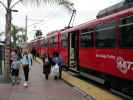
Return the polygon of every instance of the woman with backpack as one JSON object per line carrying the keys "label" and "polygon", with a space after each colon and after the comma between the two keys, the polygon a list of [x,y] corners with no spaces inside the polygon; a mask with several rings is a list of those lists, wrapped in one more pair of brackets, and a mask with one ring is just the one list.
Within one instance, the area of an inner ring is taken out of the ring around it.
{"label": "woman with backpack", "polygon": [[27,51],[25,50],[23,53],[22,62],[21,60],[22,64],[23,70],[25,78],[24,86],[27,86],[28,85],[29,73],[30,59],[29,59]]}
{"label": "woman with backpack", "polygon": [[50,73],[51,67],[51,58],[46,54],[44,54],[43,59],[43,72],[45,75],[45,79],[48,80],[48,77]]}

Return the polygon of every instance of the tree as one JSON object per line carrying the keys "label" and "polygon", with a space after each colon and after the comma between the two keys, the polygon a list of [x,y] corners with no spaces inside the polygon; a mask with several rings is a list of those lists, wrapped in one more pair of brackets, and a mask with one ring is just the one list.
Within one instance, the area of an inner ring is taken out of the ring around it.
{"label": "tree", "polygon": [[17,26],[13,25],[12,24],[11,31],[11,35],[13,39],[13,43],[12,44],[13,48],[16,48],[16,44],[17,38],[16,36],[19,30],[18,30]]}
{"label": "tree", "polygon": [[35,35],[36,38],[42,36],[42,31],[40,30],[36,30]]}
{"label": "tree", "polygon": [[[12,47],[15,48],[16,48],[17,44],[17,43],[20,39],[21,41],[24,36],[23,35],[22,33],[22,35],[18,35],[19,32],[22,32],[23,34],[24,29],[14,25],[12,25],[11,32],[11,37],[13,38]],[[22,37],[22,36],[23,36],[23,37]]]}
{"label": "tree", "polygon": [[62,5],[68,9],[70,9],[70,5],[73,4],[73,3],[68,0],[20,0],[24,3],[27,3],[34,4],[39,7],[41,5],[44,3],[44,4],[48,4],[52,5],[53,4],[57,4]]}
{"label": "tree", "polygon": [[132,3],[133,1],[133,0],[125,0],[125,3]]}
{"label": "tree", "polygon": [[[19,44],[19,41],[25,41],[25,34],[23,34],[24,31],[25,31],[25,29],[14,25],[12,25],[11,28],[11,37],[13,40],[11,42],[11,48],[16,48],[17,45],[18,47],[17,41]],[[0,37],[5,34],[5,32],[1,32],[0,35]],[[21,32],[23,33],[22,34],[17,34],[19,33]]]}
{"label": "tree", "polygon": [[4,32],[1,32],[0,35],[0,41],[3,41],[2,38],[4,34]]}
{"label": "tree", "polygon": [[67,0],[20,0],[19,0],[13,4],[12,5],[12,1],[15,1],[13,0],[7,0],[6,5],[1,1],[0,0],[0,5],[1,3],[4,8],[5,8],[6,12],[5,19],[6,17],[6,24],[5,31],[6,35],[5,44],[5,60],[4,73],[4,77],[7,81],[8,80],[10,79],[9,75],[10,77],[9,72],[10,74],[10,65],[11,49],[11,18],[12,12],[16,12],[18,10],[13,10],[13,7],[19,3],[21,1],[24,3],[28,3],[29,2],[31,4],[36,4],[38,6],[42,5],[43,3],[48,4],[55,4],[55,3],[64,5],[66,8],[69,8],[68,4],[72,4],[68,2],[71,2]]}
{"label": "tree", "polygon": [[5,33],[3,32],[1,32],[0,35],[1,36]]}

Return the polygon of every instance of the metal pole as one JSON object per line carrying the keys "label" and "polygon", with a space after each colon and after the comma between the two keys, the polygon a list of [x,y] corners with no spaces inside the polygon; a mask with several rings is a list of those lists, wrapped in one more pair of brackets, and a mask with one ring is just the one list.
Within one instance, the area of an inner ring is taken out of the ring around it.
{"label": "metal pole", "polygon": [[27,16],[26,14],[25,25],[25,41],[27,41]]}
{"label": "metal pole", "polygon": [[75,16],[76,12],[76,11],[77,10],[73,10],[69,23],[68,26],[69,28],[72,23],[73,25],[72,20],[74,21]]}

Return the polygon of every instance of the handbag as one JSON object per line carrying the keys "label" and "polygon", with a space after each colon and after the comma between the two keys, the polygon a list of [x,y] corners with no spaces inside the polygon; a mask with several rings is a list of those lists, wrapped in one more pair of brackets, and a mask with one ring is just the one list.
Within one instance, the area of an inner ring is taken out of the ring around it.
{"label": "handbag", "polygon": [[51,71],[51,75],[54,76],[59,76],[59,66],[60,65],[56,64],[52,67]]}

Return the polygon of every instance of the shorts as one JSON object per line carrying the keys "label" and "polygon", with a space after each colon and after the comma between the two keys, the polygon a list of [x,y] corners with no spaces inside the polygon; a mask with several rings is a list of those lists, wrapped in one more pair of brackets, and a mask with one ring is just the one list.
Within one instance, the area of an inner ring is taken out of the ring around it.
{"label": "shorts", "polygon": [[19,72],[19,69],[12,69],[12,76],[18,76]]}

